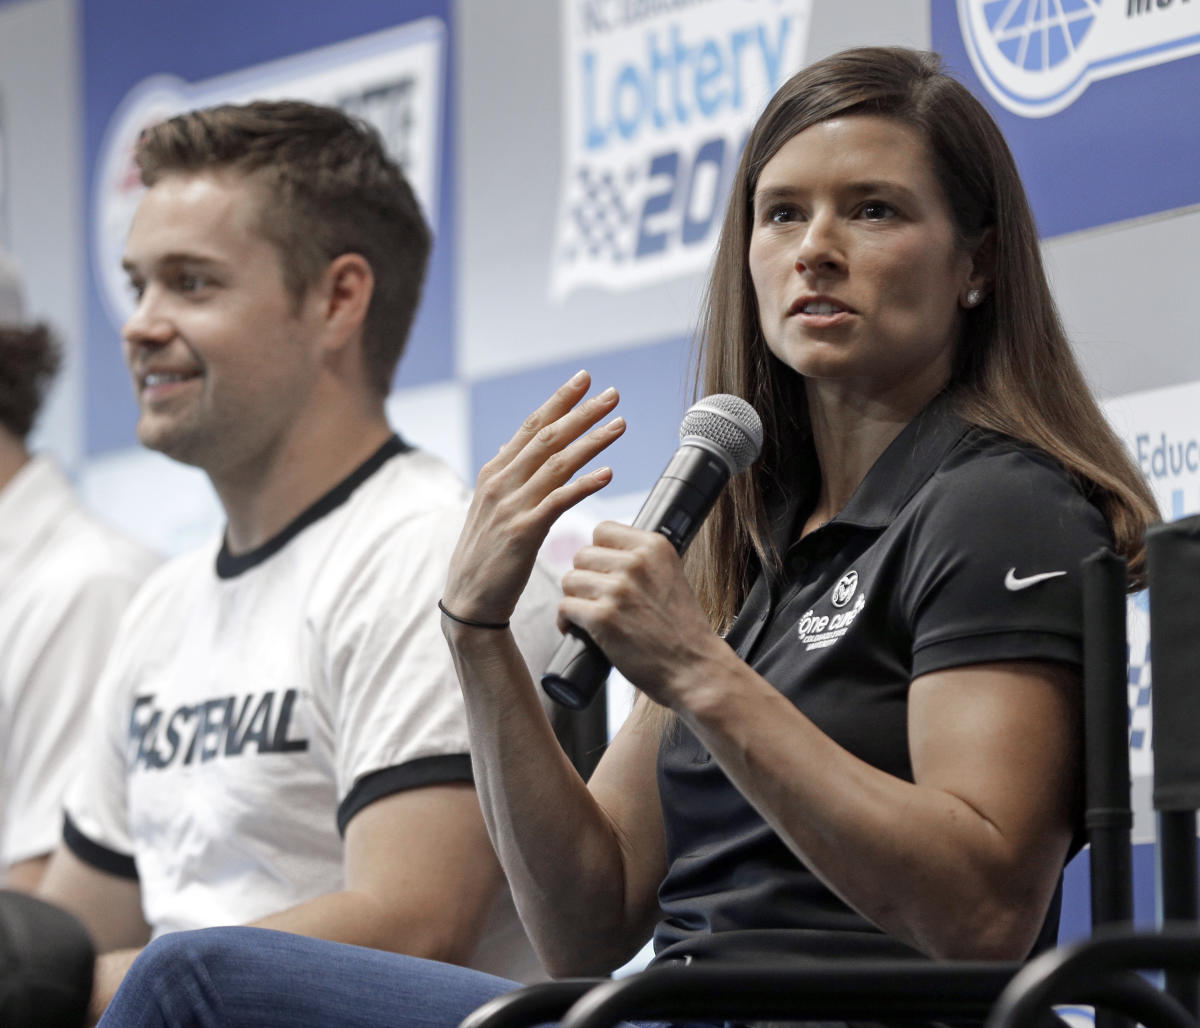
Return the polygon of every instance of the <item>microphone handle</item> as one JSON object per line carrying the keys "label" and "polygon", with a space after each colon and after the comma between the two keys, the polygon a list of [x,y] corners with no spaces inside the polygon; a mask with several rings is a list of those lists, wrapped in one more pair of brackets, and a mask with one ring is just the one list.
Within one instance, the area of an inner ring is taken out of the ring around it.
{"label": "microphone handle", "polygon": [[[732,474],[726,461],[701,441],[689,438],[676,452],[644,503],[632,526],[659,532],[669,539],[680,554],[684,552]],[[541,678],[542,689],[556,702],[571,709],[580,710],[588,706],[606,680],[612,665],[601,649],[584,630],[570,624]]]}

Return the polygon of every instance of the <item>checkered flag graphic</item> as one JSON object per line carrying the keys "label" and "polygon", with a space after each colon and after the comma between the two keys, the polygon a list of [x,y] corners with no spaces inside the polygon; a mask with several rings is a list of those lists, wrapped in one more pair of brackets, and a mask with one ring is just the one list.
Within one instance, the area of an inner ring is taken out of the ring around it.
{"label": "checkered flag graphic", "polygon": [[576,168],[567,200],[560,257],[563,263],[606,261],[619,264],[629,259],[632,251],[632,204],[630,195],[638,177],[634,170],[622,176],[616,169],[581,165]]}

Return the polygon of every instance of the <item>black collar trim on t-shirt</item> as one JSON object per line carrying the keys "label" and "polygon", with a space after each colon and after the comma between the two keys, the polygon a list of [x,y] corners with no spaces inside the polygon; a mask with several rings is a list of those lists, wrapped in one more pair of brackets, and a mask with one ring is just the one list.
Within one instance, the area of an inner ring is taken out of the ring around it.
{"label": "black collar trim on t-shirt", "polygon": [[227,541],[223,541],[216,559],[216,572],[219,578],[226,579],[235,577],[264,561],[279,551],[292,539],[307,527],[333,511],[347,501],[353,492],[393,457],[411,451],[412,447],[394,434],[361,465],[300,514],[274,536],[252,550],[236,555],[229,552]]}

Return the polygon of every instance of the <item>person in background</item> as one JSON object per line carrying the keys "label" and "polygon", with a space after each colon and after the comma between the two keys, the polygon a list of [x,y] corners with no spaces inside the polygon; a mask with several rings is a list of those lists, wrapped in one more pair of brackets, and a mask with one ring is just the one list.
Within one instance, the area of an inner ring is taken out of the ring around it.
{"label": "person in background", "polygon": [[30,452],[28,440],[46,393],[60,365],[60,351],[46,324],[26,324],[22,284],[15,261],[0,249],[0,885],[29,892],[37,887],[61,833],[63,793],[79,758],[86,714],[123,609],[158,559],[151,552],[118,534],[86,511],[52,457]]}
{"label": "person in background", "polygon": [[[138,436],[143,445],[206,471],[227,518],[224,530],[209,546],[166,563],[149,581],[123,624],[101,683],[88,749],[68,798],[63,840],[43,883],[42,895],[79,915],[100,949],[92,1013],[97,1015],[150,935],[204,926],[252,923],[310,936],[452,961],[526,979],[543,974],[518,923],[484,825],[473,783],[465,709],[440,630],[437,604],[470,492],[442,461],[403,442],[385,420],[385,401],[417,307],[432,239],[409,184],[373,129],[333,108],[279,100],[193,111],[146,130],[135,152],[146,190],[131,224],[123,261],[136,304],[123,330],[124,352],[139,404]],[[557,640],[552,613],[559,594],[548,575],[537,573],[516,628],[527,657],[540,667]]]}
{"label": "person in background", "polygon": [[[657,964],[786,954],[1024,959],[1055,940],[1061,872],[1081,833],[1081,560],[1108,545],[1141,576],[1144,527],[1157,516],[1149,491],[1091,397],[1064,336],[1044,274],[1032,217],[1010,152],[986,109],[928,53],[867,47],[818,61],[783,84],[750,133],[727,208],[702,322],[702,390],[743,396],[763,417],[761,459],[727,489],[683,563],[662,535],[604,522],[566,575],[558,621],[584,629],[643,696],[586,784],[557,753],[507,622],[530,577],[538,547],[558,515],[611,481],[611,469],[582,470],[624,430],[615,388],[590,396],[586,372],[565,382],[483,468],[445,588],[443,625],[469,711],[477,783],[491,835],[535,947],[554,976],[605,974],[654,937]],[[270,1027],[347,1023],[363,1026],[450,1026],[512,984],[453,967],[245,929],[179,934],[147,950],[111,1008],[104,1028],[185,1024]]]}

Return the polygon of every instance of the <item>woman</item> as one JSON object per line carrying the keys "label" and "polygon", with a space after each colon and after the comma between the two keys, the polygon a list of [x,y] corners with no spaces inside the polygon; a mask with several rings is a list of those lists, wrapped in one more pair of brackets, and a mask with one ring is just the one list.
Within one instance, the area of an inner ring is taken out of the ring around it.
{"label": "woman", "polygon": [[[1079,561],[1102,545],[1114,546],[1138,574],[1153,501],[1087,392],[1064,337],[1043,274],[1032,220],[1009,152],[985,110],[926,53],[869,48],[833,56],[799,73],[775,95],[749,138],[723,226],[702,335],[703,391],[741,394],[764,418],[763,457],[728,490],[691,551],[689,574],[662,537],[606,522],[566,576],[559,621],[583,627],[645,696],[585,787],[557,749],[506,623],[546,532],[561,513],[611,480],[609,469],[576,474],[624,430],[612,388],[588,399],[585,372],[561,386],[484,469],[443,597],[444,623],[469,710],[478,794],[523,920],[553,975],[604,973],[628,959],[653,929],[659,960],[730,950],[1021,958],[1054,938],[1056,886],[1079,825],[1080,645]],[[212,1003],[229,1024],[402,1023],[415,1017],[449,1026],[507,984],[456,968],[236,928],[160,943],[146,952],[104,1024],[192,1023]]]}

